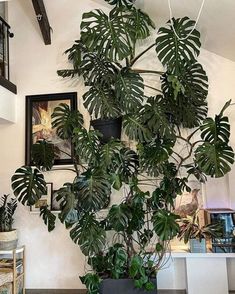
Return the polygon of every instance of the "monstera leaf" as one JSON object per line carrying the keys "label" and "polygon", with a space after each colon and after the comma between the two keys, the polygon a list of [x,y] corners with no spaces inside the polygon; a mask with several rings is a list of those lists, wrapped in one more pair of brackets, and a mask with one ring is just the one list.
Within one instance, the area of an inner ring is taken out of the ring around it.
{"label": "monstera leaf", "polygon": [[201,127],[201,136],[205,143],[198,147],[196,151],[196,162],[201,170],[206,174],[215,177],[221,177],[231,170],[231,166],[234,162],[234,153],[232,148],[228,145],[230,136],[230,127],[228,119],[226,116],[222,116],[227,107],[229,107],[231,103],[230,99],[225,105],[221,111],[220,114],[215,116],[215,119],[211,118],[207,118],[204,123]]}
{"label": "monstera leaf", "polygon": [[115,86],[117,97],[119,101],[121,109],[123,109],[125,114],[126,113],[130,112],[135,111],[137,107],[140,107],[143,101],[144,95],[144,91],[143,78],[138,74],[133,72],[129,72],[129,71],[125,69],[121,71],[117,77],[116,83]]}
{"label": "monstera leaf", "polygon": [[51,170],[52,166],[53,166],[55,157],[54,146],[52,143],[48,142],[45,140],[41,140],[36,143],[32,145],[32,160],[36,167],[42,170],[49,171],[47,170]]}
{"label": "monstera leaf", "polygon": [[160,210],[154,214],[152,218],[153,226],[155,232],[162,241],[170,240],[174,237],[179,233],[179,225],[176,220],[180,219],[180,217],[168,211],[164,210]]}
{"label": "monstera leaf", "polygon": [[229,100],[225,105],[220,113],[220,114],[215,116],[215,119],[211,118],[207,118],[204,122],[200,129],[201,129],[202,133],[201,134],[202,139],[206,141],[206,142],[215,143],[219,141],[226,143],[230,142],[229,141],[230,135],[230,126],[228,118],[229,117],[223,116],[223,112],[230,106],[231,102],[231,100]]}
{"label": "monstera leaf", "polygon": [[84,55],[84,56],[80,66],[82,74],[85,80],[85,84],[89,86],[94,85],[100,84],[101,85],[106,84],[110,84],[114,83],[115,77],[117,73],[117,70],[115,66],[110,62],[104,59],[105,58],[101,55],[97,55],[96,53],[88,53]]}
{"label": "monstera leaf", "polygon": [[46,194],[46,183],[43,175],[38,169],[30,167],[23,166],[15,171],[15,174],[14,174],[11,179],[13,192],[21,204],[30,206],[35,204],[41,197],[41,196]]}
{"label": "monstera leaf", "polygon": [[200,42],[200,34],[195,28],[192,32],[190,36],[189,34],[195,25],[195,21],[190,20],[188,17],[177,19],[172,18],[174,28],[180,39],[177,38],[174,32],[170,20],[168,23],[168,27],[163,27],[159,29],[159,36],[156,40],[156,49],[158,57],[164,66],[166,66],[170,73],[178,75],[180,70],[185,64],[185,63],[190,64],[196,61],[196,57],[199,55],[201,43]]}
{"label": "monstera leaf", "polygon": [[100,164],[102,168],[115,173],[116,171],[115,164],[115,160],[119,153],[121,148],[123,147],[123,144],[121,142],[113,140],[111,140],[105,144],[101,147],[99,156],[100,158]]}
{"label": "monstera leaf", "polygon": [[153,134],[158,134],[162,137],[170,137],[174,136],[173,129],[170,123],[166,114],[167,111],[164,99],[161,95],[157,95],[156,97],[149,97],[146,104],[144,106],[143,113],[144,119],[149,128]]}
{"label": "monstera leaf", "polygon": [[72,136],[74,127],[78,127],[82,128],[83,124],[83,118],[82,114],[78,111],[77,110],[71,111],[70,106],[64,103],[60,103],[60,105],[54,109],[54,111],[51,117],[52,117],[52,127],[56,129],[56,132],[58,136],[62,139],[68,139]]}
{"label": "monstera leaf", "polygon": [[171,98],[167,98],[166,103],[167,115],[169,116],[169,120],[174,124],[179,125],[177,126],[181,125],[185,128],[193,128],[198,126],[201,125],[202,121],[206,118],[208,109],[207,106],[207,102],[202,100],[195,100],[191,101],[186,97],[182,95],[178,95],[177,99]]}
{"label": "monstera leaf", "polygon": [[124,231],[127,226],[128,226],[129,220],[132,217],[131,212],[127,205],[124,203],[123,203],[119,205],[113,205],[109,211],[109,213],[107,217],[109,225],[116,231],[119,232]]}
{"label": "monstera leaf", "polygon": [[180,70],[177,77],[175,77],[180,85],[178,93],[173,92],[175,91],[174,87],[172,83],[172,79],[168,79],[171,77],[171,73],[167,73],[163,76],[162,81],[162,88],[163,92],[166,97],[175,95],[174,96],[176,99],[179,93],[188,98],[189,101],[205,101],[207,97],[208,93],[208,78],[203,68],[199,63],[195,62],[196,63],[188,64],[186,63]]}
{"label": "monstera leaf", "polygon": [[132,6],[135,2],[137,0],[104,0],[107,2],[111,5],[114,5],[119,7],[122,6],[132,7]]}
{"label": "monstera leaf", "polygon": [[95,51],[99,54],[103,54],[107,60],[111,61],[115,61],[122,60],[126,58],[130,55],[132,50],[130,46],[129,41],[127,37],[127,31],[129,31],[127,22],[124,16],[120,17],[118,10],[113,9],[108,16],[101,10],[95,10],[88,13],[83,13],[83,19],[81,25],[81,39],[84,44],[88,47],[90,51]]}
{"label": "monstera leaf", "polygon": [[115,174],[120,175],[122,180],[123,181],[127,183],[129,180],[129,178],[137,173],[139,165],[139,161],[138,156],[135,151],[132,150],[126,147],[123,147],[116,155],[113,161],[115,172]]}
{"label": "monstera leaf", "polygon": [[143,120],[143,118],[138,114],[128,114],[123,117],[123,128],[127,136],[132,140],[143,142],[146,141],[150,141],[152,137],[152,134],[149,128],[145,123]]}
{"label": "monstera leaf", "polygon": [[77,179],[76,184],[76,188],[80,196],[78,200],[79,200],[79,205],[84,209],[88,211],[96,211],[102,209],[106,204],[111,192],[111,186],[109,182],[108,178],[102,171],[98,170],[90,170],[90,169],[85,172],[79,177]]}
{"label": "monstera leaf", "polygon": [[81,74],[81,72],[80,67],[83,56],[87,51],[87,49],[84,45],[80,40],[76,40],[73,46],[67,50],[66,49],[65,54],[68,54],[68,59],[73,65],[73,69],[69,69],[59,70],[57,72],[58,75],[64,78],[66,77],[70,77],[72,78],[76,76],[80,76]]}
{"label": "monstera leaf", "polygon": [[[75,190],[74,184],[66,183],[63,187],[58,190],[57,189],[57,193],[56,202],[57,200],[60,204],[61,212],[59,215],[59,217],[62,223],[64,223],[67,219],[67,218],[70,214],[77,206],[77,198],[78,198],[77,194]],[[75,221],[77,221],[77,218],[75,218]],[[70,218],[70,222],[71,224],[71,220]]]}
{"label": "monstera leaf", "polygon": [[79,221],[74,228],[70,231],[70,235],[73,241],[80,246],[82,253],[87,256],[92,256],[93,254],[97,254],[102,251],[103,248],[106,240],[106,235],[105,231],[95,219],[94,215],[86,213]]}
{"label": "monstera leaf", "polygon": [[148,15],[139,9],[137,9],[133,7],[133,8],[129,10],[130,12],[130,18],[128,19],[129,27],[131,28],[132,32],[130,35],[134,44],[137,40],[141,39],[145,39],[150,36],[150,28],[155,29],[155,26],[153,22]]}
{"label": "monstera leaf", "polygon": [[141,170],[147,172],[148,175],[153,176],[158,176],[162,171],[162,164],[165,164],[168,160],[173,151],[172,149],[175,143],[175,140],[163,138],[157,138],[151,142],[138,145],[139,156],[140,160],[140,164]]}
{"label": "monstera leaf", "polygon": [[196,162],[201,170],[207,175],[209,175],[212,177],[221,177],[223,176],[231,170],[231,166],[234,162],[234,153],[232,148],[225,143],[221,141],[217,141],[219,142],[213,143],[205,142],[204,144],[198,147],[195,153],[196,158]]}
{"label": "monstera leaf", "polygon": [[52,232],[50,231],[54,230],[55,226],[56,216],[52,213],[49,208],[45,206],[40,208],[40,216],[42,217],[45,224],[48,228],[48,232]]}
{"label": "monstera leaf", "polygon": [[88,163],[89,162],[93,162],[97,158],[97,154],[99,150],[100,144],[100,136],[98,132],[93,130],[79,129],[79,128],[74,130],[74,134],[73,141],[76,154],[78,157]]}
{"label": "monstera leaf", "polygon": [[108,86],[106,85],[102,86],[94,85],[83,95],[84,105],[85,107],[89,112],[92,115],[96,118],[100,116],[102,118],[116,117],[120,116],[120,111],[118,105],[116,100],[115,102],[115,95],[114,91]]}

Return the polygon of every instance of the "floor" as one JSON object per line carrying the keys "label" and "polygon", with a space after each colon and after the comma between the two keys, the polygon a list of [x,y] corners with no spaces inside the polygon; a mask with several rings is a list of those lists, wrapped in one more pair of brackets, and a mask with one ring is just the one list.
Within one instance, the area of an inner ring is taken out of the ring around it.
{"label": "floor", "polygon": [[[86,292],[87,291],[81,290],[26,290],[26,294],[85,294]],[[186,294],[186,291],[176,290],[160,290],[159,289],[158,294]]]}
{"label": "floor", "polygon": [[[84,290],[26,290],[26,294],[86,294],[86,291]],[[158,294],[186,294],[186,291],[182,290],[160,290],[159,289]],[[235,291],[230,291],[229,294],[235,294]]]}

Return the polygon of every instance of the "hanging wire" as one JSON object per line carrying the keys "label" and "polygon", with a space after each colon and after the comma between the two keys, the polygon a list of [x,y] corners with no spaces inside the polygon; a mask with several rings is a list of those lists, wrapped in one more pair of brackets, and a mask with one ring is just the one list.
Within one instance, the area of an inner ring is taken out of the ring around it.
{"label": "hanging wire", "polygon": [[174,33],[179,40],[186,40],[193,32],[197,25],[201,15],[205,2],[205,0],[202,0],[202,3],[194,26],[187,36],[183,38],[180,38],[175,29],[173,21],[173,16],[171,4],[171,0],[168,0],[168,4],[170,13],[170,20],[172,28],[174,32]]}

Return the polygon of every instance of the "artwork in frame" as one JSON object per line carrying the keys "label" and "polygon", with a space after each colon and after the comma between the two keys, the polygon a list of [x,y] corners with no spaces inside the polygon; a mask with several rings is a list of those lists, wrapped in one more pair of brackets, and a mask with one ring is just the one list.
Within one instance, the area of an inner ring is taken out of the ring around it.
{"label": "artwork in frame", "polygon": [[58,151],[56,155],[55,165],[72,164],[73,148],[70,140],[63,140],[56,135],[56,129],[52,127],[51,123],[52,123],[51,115],[56,107],[61,103],[65,103],[68,104],[71,110],[77,109],[77,93],[73,92],[74,93],[66,93],[52,94],[40,95],[26,96],[26,152],[25,156],[26,160],[26,165],[33,165],[31,156],[31,152],[32,144],[36,143],[39,140],[44,139],[53,143]]}
{"label": "artwork in frame", "polygon": [[59,201],[56,199],[58,195],[57,191],[59,190],[53,190],[52,194],[51,195],[51,211],[56,212],[60,213],[59,212],[61,211],[60,205],[61,201]]}
{"label": "artwork in frame", "polygon": [[41,197],[36,203],[35,205],[31,206],[30,207],[30,212],[34,213],[39,212],[40,212],[40,208],[44,206],[48,206],[48,207],[51,211],[51,200],[53,188],[53,183],[47,183],[46,186],[46,194]]}

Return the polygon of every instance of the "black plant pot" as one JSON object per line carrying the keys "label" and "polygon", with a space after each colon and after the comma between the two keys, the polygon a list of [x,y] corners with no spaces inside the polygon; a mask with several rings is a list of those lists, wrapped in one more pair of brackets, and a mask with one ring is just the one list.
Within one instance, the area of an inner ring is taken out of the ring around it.
{"label": "black plant pot", "polygon": [[92,119],[91,124],[95,130],[98,130],[103,136],[101,140],[102,143],[107,143],[112,138],[116,139],[120,139],[121,137],[122,122],[122,118],[120,116],[119,118],[111,119],[99,119],[93,120]]}
{"label": "black plant pot", "polygon": [[[106,279],[102,281],[100,290],[100,294],[157,294],[157,289],[151,291],[147,291],[140,289],[135,288],[134,285],[134,281],[131,279],[116,279],[118,280],[112,279]],[[152,282],[156,284],[156,279],[153,279]]]}

